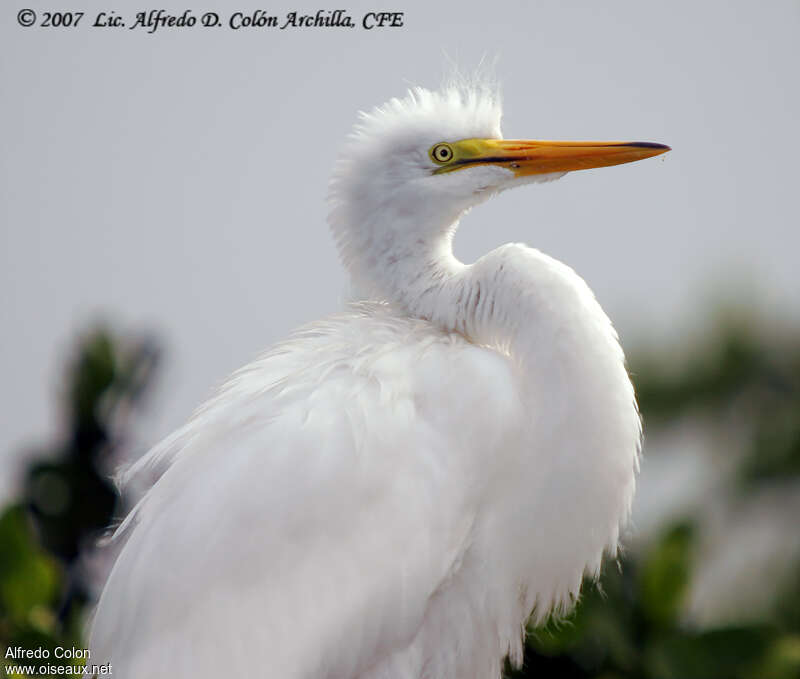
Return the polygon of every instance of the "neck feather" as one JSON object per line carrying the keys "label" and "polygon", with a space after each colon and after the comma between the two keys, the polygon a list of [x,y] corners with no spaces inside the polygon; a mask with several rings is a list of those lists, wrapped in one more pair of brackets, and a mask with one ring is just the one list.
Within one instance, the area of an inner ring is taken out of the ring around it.
{"label": "neck feather", "polygon": [[618,362],[622,362],[622,353],[613,327],[586,284],[571,268],[540,252],[520,244],[507,244],[496,249],[468,266],[453,255],[452,242],[460,218],[467,208],[437,213],[435,206],[415,204],[413,211],[389,210],[384,205],[367,206],[354,213],[349,204],[342,204],[331,212],[331,222],[343,262],[351,274],[354,289],[360,298],[388,301],[410,315],[428,320],[444,330],[459,332],[477,344],[492,346],[508,354],[518,362],[528,363],[544,351],[561,351],[568,337],[576,342],[575,351],[585,351],[582,343],[599,345]]}

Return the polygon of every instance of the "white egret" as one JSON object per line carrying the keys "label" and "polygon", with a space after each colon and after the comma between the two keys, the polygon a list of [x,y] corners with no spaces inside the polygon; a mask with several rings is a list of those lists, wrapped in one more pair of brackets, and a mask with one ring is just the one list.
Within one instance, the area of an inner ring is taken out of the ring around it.
{"label": "white egret", "polygon": [[483,679],[499,677],[504,656],[521,661],[525,620],[568,608],[577,596],[584,573],[597,574],[605,551],[613,555],[633,497],[640,442],[640,419],[616,332],[584,281],[567,266],[532,248],[506,244],[469,265],[455,259],[450,242],[464,212],[504,189],[558,177],[568,171],[626,163],[666,152],[668,147],[653,143],[514,141],[501,138],[499,98],[487,88],[452,87],[436,92],[418,88],[361,117],[334,171],[330,192],[330,223],[343,261],[364,299],[342,313],[310,325],[238,372],[183,426],[134,465],[126,479],[155,468],[166,469],[117,532],[125,541],[100,599],[91,631],[92,661],[113,663],[115,676],[193,678],[225,676],[327,679]]}

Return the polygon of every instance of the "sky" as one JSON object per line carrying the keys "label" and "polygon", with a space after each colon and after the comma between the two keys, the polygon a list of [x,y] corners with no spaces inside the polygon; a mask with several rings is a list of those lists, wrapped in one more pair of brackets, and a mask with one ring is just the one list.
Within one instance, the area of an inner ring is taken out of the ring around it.
{"label": "sky", "polygon": [[[629,346],[648,342],[668,346],[705,327],[712,304],[721,300],[752,307],[766,323],[800,318],[798,206],[800,2],[402,2],[387,8],[403,13],[403,27],[381,29],[160,29],[155,32],[90,26],[99,11],[114,11],[132,25],[137,10],[85,0],[74,8],[87,13],[77,28],[21,27],[18,10],[48,11],[49,3],[21,0],[0,9],[0,374],[0,496],[10,488],[22,451],[57,436],[64,363],[78,336],[94,323],[108,322],[121,333],[156,335],[165,351],[164,369],[135,444],[143,449],[182,423],[225,376],[299,325],[340,309],[345,281],[325,222],[328,173],[358,112],[403,94],[409,85],[438,86],[454,62],[467,73],[483,60],[492,62],[503,89],[505,136],[517,138],[646,140],[670,144],[673,152],[641,163],[568,175],[558,182],[507,193],[473,211],[462,223],[455,245],[457,256],[469,262],[506,241],[524,241],[570,264],[587,280]],[[217,10],[224,21],[237,7],[208,0],[201,5],[165,2],[158,6],[173,12]],[[271,5],[270,14],[314,12],[319,6]],[[373,4],[351,2],[346,9],[358,25]]]}

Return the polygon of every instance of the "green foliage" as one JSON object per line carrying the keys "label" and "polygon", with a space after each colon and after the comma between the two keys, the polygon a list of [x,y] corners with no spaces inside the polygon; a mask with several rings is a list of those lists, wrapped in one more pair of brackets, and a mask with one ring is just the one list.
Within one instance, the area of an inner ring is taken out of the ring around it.
{"label": "green foliage", "polygon": [[643,613],[648,622],[657,628],[668,628],[678,616],[684,605],[691,571],[692,526],[688,524],[680,524],[671,529],[664,537],[643,559],[638,591]]}
{"label": "green foliage", "polygon": [[[64,581],[64,570],[60,563],[43,549],[36,538],[30,518],[23,507],[14,504],[0,515],[0,545],[4,546],[0,554],[0,637],[4,647],[44,648],[50,651],[52,664],[68,666],[71,661],[53,658],[56,646],[69,644],[80,637],[75,624],[59,625],[56,615]],[[7,667],[16,663],[3,657],[2,666]]]}
{"label": "green foliage", "polygon": [[43,550],[34,537],[30,520],[23,508],[17,505],[7,508],[0,517],[0,542],[3,546],[0,556],[0,615],[5,623],[16,625],[26,624],[32,613],[36,618],[36,612],[53,608],[58,601],[59,587],[62,577],[61,569],[57,561]]}
{"label": "green foliage", "polygon": [[[82,661],[55,658],[56,646],[82,648],[81,636],[89,594],[83,571],[77,564],[78,556],[110,525],[118,496],[108,478],[108,466],[124,438],[125,415],[142,395],[151,376],[157,355],[150,342],[124,343],[114,338],[107,330],[100,328],[84,338],[68,371],[68,385],[64,407],[68,426],[65,437],[50,448],[33,455],[26,474],[22,499],[0,513],[0,647],[50,650],[46,664],[80,667]],[[3,667],[17,663],[3,657]]]}
{"label": "green foliage", "polygon": [[87,541],[92,539],[110,523],[116,502],[116,492],[108,477],[108,465],[119,444],[118,414],[125,411],[140,395],[144,380],[149,376],[155,357],[152,347],[146,342],[130,347],[119,346],[107,331],[99,329],[85,339],[69,372],[69,384],[65,406],[69,427],[65,440],[31,463],[27,477],[25,495],[40,537],[46,549],[69,563],[77,557]]}
{"label": "green foliage", "polygon": [[759,337],[753,329],[761,325],[752,318],[723,316],[711,339],[678,365],[658,355],[640,355],[630,362],[643,417],[648,428],[657,428],[689,413],[704,415],[708,426],[729,426],[732,418],[742,430],[748,452],[741,470],[741,479],[746,489],[757,482],[800,478],[800,336],[792,330],[775,337]]}
{"label": "green foliage", "polygon": [[584,583],[584,593],[575,611],[566,620],[552,621],[545,627],[528,631],[524,668],[507,672],[508,679],[524,679],[538,677],[645,679],[793,679],[800,676],[800,636],[772,622],[755,625],[701,630],[682,625],[680,613],[691,562],[691,532],[683,523],[669,530],[640,563],[628,557],[620,563],[607,563],[598,585],[590,582]]}

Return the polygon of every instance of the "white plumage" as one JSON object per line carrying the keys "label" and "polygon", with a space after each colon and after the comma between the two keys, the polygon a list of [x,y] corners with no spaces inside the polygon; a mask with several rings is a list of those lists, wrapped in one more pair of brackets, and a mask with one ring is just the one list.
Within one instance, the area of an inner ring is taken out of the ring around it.
{"label": "white plumage", "polygon": [[[113,663],[115,676],[190,678],[225,676],[331,679],[490,679],[499,677],[504,656],[521,660],[524,625],[531,612],[539,619],[574,602],[584,572],[597,573],[604,550],[613,554],[632,502],[641,427],[621,348],[611,324],[585,283],[568,267],[524,245],[505,245],[468,266],[453,258],[451,242],[459,217],[470,207],[507,187],[562,175],[566,166],[543,165],[541,156],[500,145],[500,103],[490,90],[449,88],[439,93],[419,89],[362,117],[336,169],[331,188],[331,227],[362,301],[342,313],[309,326],[241,370],[180,429],[136,463],[123,480],[153,469],[165,470],[117,533],[125,542],[99,602],[91,631],[92,661]],[[439,163],[432,146],[444,141],[451,160]],[[494,150],[470,156],[479,141]]]}

